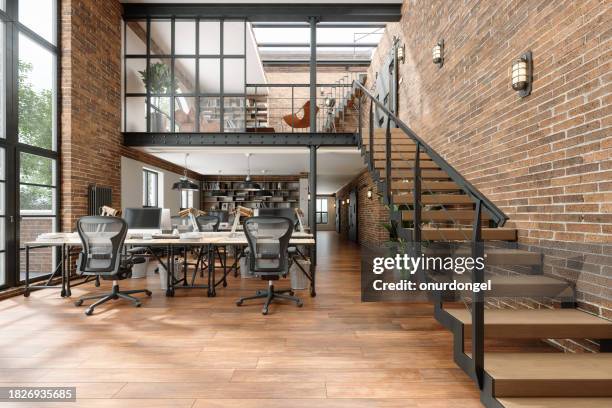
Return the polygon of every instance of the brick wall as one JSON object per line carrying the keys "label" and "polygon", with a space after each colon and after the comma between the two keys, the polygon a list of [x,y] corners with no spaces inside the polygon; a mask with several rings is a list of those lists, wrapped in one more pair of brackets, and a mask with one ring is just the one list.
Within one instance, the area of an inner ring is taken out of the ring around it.
{"label": "brick wall", "polygon": [[[470,181],[511,217],[508,225],[519,228],[520,243],[539,246],[547,255],[546,272],[565,277],[577,283],[581,306],[611,318],[612,281],[608,248],[599,244],[612,242],[612,132],[611,35],[612,3],[603,1],[515,1],[469,0],[458,2],[439,1],[405,3],[401,22],[389,25],[383,41],[376,54],[368,77],[373,79],[389,49],[392,36],[397,34],[406,46],[406,63],[400,66],[400,117],[439,152]],[[525,50],[533,51],[534,65],[533,93],[522,99],[511,87],[511,63]],[[440,69],[431,61],[431,49],[439,39],[445,41],[444,66]]]}
{"label": "brick wall", "polygon": [[[382,226],[389,223],[389,213],[387,209],[381,202],[378,195],[377,189],[367,169],[339,190],[335,195],[342,201],[346,201],[349,197],[350,192],[357,189],[358,235],[359,243],[364,246],[369,247],[377,246],[389,240],[389,232]],[[341,204],[340,208],[336,211],[340,211],[341,229],[341,235],[348,236],[348,204]],[[367,198],[367,191],[372,189],[372,198]]]}

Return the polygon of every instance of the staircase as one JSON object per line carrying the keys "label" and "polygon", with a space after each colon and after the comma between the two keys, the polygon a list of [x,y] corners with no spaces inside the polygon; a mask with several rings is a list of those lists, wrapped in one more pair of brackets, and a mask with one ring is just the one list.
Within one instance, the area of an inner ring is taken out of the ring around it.
{"label": "staircase", "polygon": [[[361,83],[353,82],[355,93],[358,97],[358,136],[360,149],[383,202],[388,206],[392,225],[398,238],[415,246],[417,251],[428,255],[449,254],[456,256],[486,256],[485,269],[474,268],[463,275],[449,276],[434,270],[422,270],[423,278],[432,281],[454,280],[479,283],[491,279],[492,290],[486,293],[436,293],[434,301],[436,319],[454,334],[453,350],[455,362],[472,378],[481,392],[481,400],[485,406],[499,408],[587,407],[592,408],[612,406],[612,352],[612,322],[575,309],[575,289],[569,281],[543,274],[543,254],[520,248],[516,229],[504,227],[508,217],[380,102]],[[601,353],[565,353],[491,352],[484,344],[492,340],[535,339],[567,339],[599,339]],[[386,119],[386,128],[374,128],[374,112],[376,108]],[[468,341],[470,350],[465,352]]]}

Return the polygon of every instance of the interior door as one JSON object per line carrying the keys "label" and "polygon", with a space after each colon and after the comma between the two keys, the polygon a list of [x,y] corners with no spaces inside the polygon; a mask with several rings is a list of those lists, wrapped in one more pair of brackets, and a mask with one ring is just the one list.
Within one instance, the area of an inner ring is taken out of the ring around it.
{"label": "interior door", "polygon": [[341,223],[341,203],[339,198],[336,198],[335,201],[335,228],[337,233],[340,233]]}
{"label": "interior door", "polygon": [[357,199],[357,190],[352,190],[349,195],[348,223],[348,228],[349,232],[348,235],[350,241],[358,242],[358,217],[357,212],[358,208]]}

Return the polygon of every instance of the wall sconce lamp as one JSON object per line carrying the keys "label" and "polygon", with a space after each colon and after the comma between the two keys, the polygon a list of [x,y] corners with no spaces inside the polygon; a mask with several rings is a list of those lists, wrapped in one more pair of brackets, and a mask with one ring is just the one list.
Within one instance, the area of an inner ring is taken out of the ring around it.
{"label": "wall sconce lamp", "polygon": [[444,40],[442,39],[438,41],[438,42],[432,49],[432,53],[433,63],[438,65],[439,69],[443,66],[444,60]]}
{"label": "wall sconce lamp", "polygon": [[311,195],[312,194],[308,193],[308,201],[312,200],[311,199]]}
{"label": "wall sconce lamp", "polygon": [[533,69],[532,55],[531,51],[527,51],[512,63],[512,88],[518,92],[520,97],[526,97],[532,92],[532,73]]}
{"label": "wall sconce lamp", "polygon": [[397,58],[398,62],[405,63],[405,44],[402,45],[397,47]]}
{"label": "wall sconce lamp", "polygon": [[350,199],[348,198],[347,197],[346,202],[347,205],[350,204]]}
{"label": "wall sconce lamp", "polygon": [[370,189],[368,189],[367,193],[367,197],[368,199],[372,199],[372,190]]}

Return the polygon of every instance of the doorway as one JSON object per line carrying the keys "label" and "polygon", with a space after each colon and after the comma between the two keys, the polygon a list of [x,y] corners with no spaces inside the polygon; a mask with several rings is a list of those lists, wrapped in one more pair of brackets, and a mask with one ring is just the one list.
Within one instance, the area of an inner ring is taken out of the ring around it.
{"label": "doorway", "polygon": [[357,189],[350,191],[349,196],[348,221],[348,236],[350,241],[358,242],[358,216]]}

